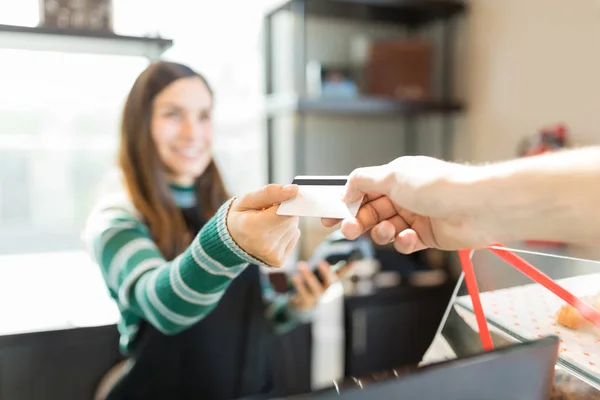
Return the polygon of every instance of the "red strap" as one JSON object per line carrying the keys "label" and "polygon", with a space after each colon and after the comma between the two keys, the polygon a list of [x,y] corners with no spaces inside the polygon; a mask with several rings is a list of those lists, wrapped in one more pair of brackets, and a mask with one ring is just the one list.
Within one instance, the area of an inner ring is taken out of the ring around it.
{"label": "red strap", "polygon": [[[497,247],[505,247],[501,245],[496,245],[489,250],[528,277],[551,291],[580,312],[582,316],[591,322],[600,327],[600,312],[555,282],[548,276],[520,257],[507,250],[498,249]],[[475,277],[473,265],[470,256],[470,250],[459,250],[459,256],[468,292],[473,304],[473,309],[476,319],[483,348],[487,350],[493,349],[493,344],[479,295],[479,289]]]}
{"label": "red strap", "polygon": [[[525,275],[534,281],[545,287],[566,302],[578,310],[582,316],[591,322],[600,327],[600,312],[555,282],[548,276],[520,257],[509,251],[496,248],[490,248],[491,251]],[[501,244],[496,247],[503,247]]]}
{"label": "red strap", "polygon": [[470,255],[470,250],[459,250],[459,256],[463,271],[468,292],[471,298],[473,304],[473,308],[479,330],[479,333],[484,350],[492,350],[494,347],[489,329],[483,310],[479,294],[479,290],[475,275],[473,266]]}

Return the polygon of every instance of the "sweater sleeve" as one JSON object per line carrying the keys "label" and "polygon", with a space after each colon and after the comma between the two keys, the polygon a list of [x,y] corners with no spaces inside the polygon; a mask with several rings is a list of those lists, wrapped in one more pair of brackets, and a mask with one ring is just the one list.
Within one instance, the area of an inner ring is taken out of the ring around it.
{"label": "sweater sleeve", "polygon": [[94,227],[89,241],[92,253],[102,269],[103,275],[111,295],[117,302],[120,309],[128,309],[150,323],[164,334],[175,334],[194,324],[209,314],[216,306],[233,279],[240,274],[249,263],[261,264],[236,245],[226,227],[226,218],[231,200],[221,207],[216,214],[201,230],[186,251],[171,261],[166,261],[152,239],[147,227],[125,209],[103,209],[91,222]]}

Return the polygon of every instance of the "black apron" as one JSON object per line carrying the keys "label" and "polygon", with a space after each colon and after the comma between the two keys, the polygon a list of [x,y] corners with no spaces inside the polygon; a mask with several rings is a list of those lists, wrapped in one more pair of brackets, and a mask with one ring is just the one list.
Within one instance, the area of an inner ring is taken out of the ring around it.
{"label": "black apron", "polygon": [[[202,320],[180,333],[170,336],[162,333],[145,321],[141,325],[133,346],[131,357],[132,367],[114,387],[106,400],[169,399],[198,399],[220,400],[264,395],[272,391],[271,346],[273,331],[264,315],[264,306],[260,281],[259,268],[255,265],[251,265],[235,278],[214,310]],[[187,223],[193,233],[197,233],[204,224],[196,209],[182,209]]]}

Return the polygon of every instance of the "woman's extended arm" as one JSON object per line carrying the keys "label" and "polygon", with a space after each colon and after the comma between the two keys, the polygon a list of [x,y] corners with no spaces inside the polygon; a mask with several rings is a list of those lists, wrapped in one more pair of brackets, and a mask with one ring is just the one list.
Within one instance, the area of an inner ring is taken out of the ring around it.
{"label": "woman's extended arm", "polygon": [[86,238],[91,252],[100,267],[112,297],[116,300],[121,311],[128,310],[145,319],[165,334],[174,334],[194,324],[213,310],[233,279],[249,264],[280,266],[296,245],[299,235],[297,218],[280,216],[275,214],[276,204],[296,196],[297,188],[269,185],[262,189],[226,202],[201,230],[184,252],[171,261],[165,259],[151,238],[150,232],[135,213],[126,207],[104,207],[93,213],[88,222]]}
{"label": "woman's extended arm", "polygon": [[100,265],[107,285],[112,296],[121,308],[132,310],[165,334],[174,334],[192,325],[203,318],[214,309],[229,284],[253,259],[238,248],[232,240],[227,231],[223,228],[229,204],[225,204],[214,217],[203,228],[186,251],[171,261],[166,261],[151,238],[148,229],[129,212],[123,209],[105,209],[89,222],[99,228],[92,239],[92,248],[96,261]]}

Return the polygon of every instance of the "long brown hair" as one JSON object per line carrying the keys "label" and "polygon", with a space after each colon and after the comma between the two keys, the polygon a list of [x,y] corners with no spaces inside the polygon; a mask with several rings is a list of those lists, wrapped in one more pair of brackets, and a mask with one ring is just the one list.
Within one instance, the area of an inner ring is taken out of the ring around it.
{"label": "long brown hair", "polygon": [[[212,97],[214,93],[203,76],[186,66],[171,62],[159,61],[151,64],[136,80],[127,97],[122,114],[120,147],[118,159],[123,175],[125,187],[134,206],[142,215],[154,240],[166,259],[172,259],[186,249],[192,238],[187,228],[181,212],[175,203],[170,190],[165,169],[161,161],[150,131],[154,99],[168,85],[181,78],[198,77],[204,82]],[[206,170],[195,182],[196,197],[202,208],[201,212],[206,219],[212,217],[229,196],[215,162],[212,159]]]}

